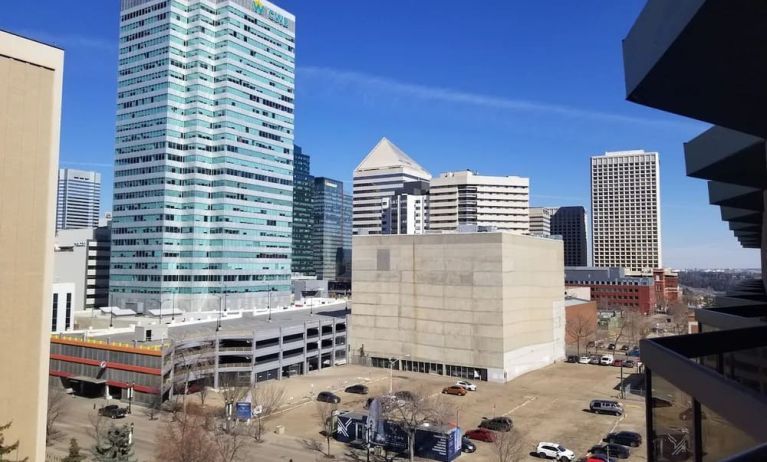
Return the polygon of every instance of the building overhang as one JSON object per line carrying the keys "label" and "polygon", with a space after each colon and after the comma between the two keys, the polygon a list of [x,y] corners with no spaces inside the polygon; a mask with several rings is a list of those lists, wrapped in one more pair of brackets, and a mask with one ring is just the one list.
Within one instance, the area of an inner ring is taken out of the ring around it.
{"label": "building overhang", "polygon": [[767,187],[767,152],[765,148],[765,139],[719,126],[714,126],[688,142],[684,144],[686,171],[688,176],[761,189]]}
{"label": "building overhang", "polygon": [[761,189],[752,187],[735,184],[716,181],[708,181],[709,201],[712,205],[726,206],[757,211],[763,211],[764,204],[763,201],[763,194]]}
{"label": "building overhang", "polygon": [[767,98],[763,82],[767,81],[767,48],[759,45],[767,42],[767,1],[731,2],[720,0],[649,0],[623,42],[624,65],[627,99],[636,103],[760,136],[767,136],[767,120],[763,116]]}

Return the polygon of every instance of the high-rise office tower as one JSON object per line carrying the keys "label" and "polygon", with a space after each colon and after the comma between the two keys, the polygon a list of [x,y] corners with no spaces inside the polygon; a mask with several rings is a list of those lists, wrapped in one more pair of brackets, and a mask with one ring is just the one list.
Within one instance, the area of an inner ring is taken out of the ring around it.
{"label": "high-rise office tower", "polygon": [[292,257],[292,272],[307,275],[314,275],[314,270],[312,244],[312,228],[313,224],[312,201],[314,189],[314,179],[310,174],[310,157],[303,153],[300,146],[294,146],[293,197]]}
{"label": "high-rise office tower", "polygon": [[56,214],[56,230],[65,229],[95,228],[99,225],[100,207],[101,173],[64,168],[66,169],[59,169],[58,176],[57,209]]}
{"label": "high-rise office tower", "polygon": [[56,189],[64,55],[62,50],[31,40],[0,31],[0,166],[0,215],[3,221],[0,230],[0,321],[3,331],[0,335],[0,360],[4,373],[0,374],[0,424],[13,423],[3,434],[6,444],[20,441],[18,449],[8,456],[20,460],[27,457],[32,461],[45,461],[45,441],[51,318],[53,257],[56,201]]}
{"label": "high-rise office tower", "polygon": [[530,234],[537,236],[548,236],[553,233],[550,232],[551,224],[551,218],[557,209],[548,207],[532,207],[529,209],[530,229]]}
{"label": "high-rise office tower", "polygon": [[110,292],[112,304],[141,312],[162,307],[186,310],[250,309],[270,303],[288,304],[290,291],[293,160],[295,17],[265,0],[121,0],[116,151]]}
{"label": "high-rise office tower", "polygon": [[394,191],[392,196],[383,199],[382,225],[383,229],[382,234],[423,234],[428,230],[429,181],[411,181],[405,183],[403,187]]}
{"label": "high-rise office tower", "polygon": [[642,150],[611,152],[591,158],[591,186],[593,247],[593,265],[599,267],[622,267],[635,272],[645,272],[654,268],[662,268],[661,241],[659,164],[657,152],[646,152]]}
{"label": "high-rise office tower", "polygon": [[336,280],[345,273],[345,261],[348,257],[347,253],[350,246],[350,240],[348,224],[349,212],[344,208],[349,196],[344,194],[343,183],[329,178],[317,177],[314,181],[313,214],[313,240],[312,244],[314,265],[314,272],[318,279]]}
{"label": "high-rise office tower", "polygon": [[354,171],[353,180],[354,205],[353,210],[353,234],[385,234],[383,221],[393,198],[409,182],[427,181],[431,179],[431,175],[411,158],[386,138],[382,138],[357,167]]}
{"label": "high-rise office tower", "polygon": [[486,176],[478,175],[471,171],[446,172],[431,181],[429,205],[429,229],[437,231],[456,230],[465,226],[493,227],[500,231],[507,231],[519,234],[529,234],[529,179],[515,176]]}
{"label": "high-rise office tower", "polygon": [[588,266],[588,238],[586,214],[584,207],[578,206],[568,206],[554,209],[554,212],[550,219],[550,235],[562,237],[564,248],[564,262],[566,267]]}

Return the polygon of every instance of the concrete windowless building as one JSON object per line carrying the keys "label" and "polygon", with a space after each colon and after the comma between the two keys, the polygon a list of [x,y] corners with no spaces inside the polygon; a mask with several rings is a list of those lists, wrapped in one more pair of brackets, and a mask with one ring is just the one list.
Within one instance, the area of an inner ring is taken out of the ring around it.
{"label": "concrete windowless building", "polygon": [[375,366],[389,367],[389,358],[396,359],[396,368],[474,379],[502,382],[551,363],[564,356],[564,298],[562,241],[498,232],[488,233],[455,233],[411,235],[356,236],[353,240],[353,304],[351,320],[351,351],[358,361]]}
{"label": "concrete windowless building", "polygon": [[45,460],[45,441],[49,336],[51,325],[51,292],[56,190],[64,52],[56,48],[0,31],[0,157],[0,213],[3,218],[0,228],[0,328],[0,361],[6,373],[0,374],[0,425],[12,421],[12,427],[3,434],[6,442],[20,441],[17,458],[29,457],[33,462]]}

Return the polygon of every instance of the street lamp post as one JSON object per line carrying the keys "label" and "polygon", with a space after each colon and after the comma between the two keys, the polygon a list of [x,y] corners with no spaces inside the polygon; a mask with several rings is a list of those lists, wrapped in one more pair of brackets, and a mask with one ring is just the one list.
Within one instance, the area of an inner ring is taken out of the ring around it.
{"label": "street lamp post", "polygon": [[128,401],[129,399],[128,408],[128,414],[132,414],[132,403],[134,391],[135,383],[131,383],[130,387],[128,389]]}
{"label": "street lamp post", "polygon": [[273,288],[270,288],[269,292],[268,293],[268,309],[269,313],[268,318],[268,322],[272,322],[272,319],[271,302]]}
{"label": "street lamp post", "polygon": [[222,298],[223,297],[219,296],[219,304],[218,317],[216,330],[217,332],[220,331],[221,327],[222,302]]}
{"label": "street lamp post", "polygon": [[[391,395],[393,391],[393,365],[401,360],[399,357],[397,358],[391,358],[389,359],[390,365],[390,385],[389,394]],[[410,355],[409,354],[404,356],[405,357],[409,357]]]}

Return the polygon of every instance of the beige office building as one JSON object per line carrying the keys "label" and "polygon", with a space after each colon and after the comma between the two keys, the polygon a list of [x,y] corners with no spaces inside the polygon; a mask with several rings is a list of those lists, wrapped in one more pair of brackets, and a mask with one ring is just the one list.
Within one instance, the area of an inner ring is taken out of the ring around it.
{"label": "beige office building", "polygon": [[563,249],[561,241],[503,232],[485,233],[449,233],[413,235],[354,236],[353,241],[353,285],[350,345],[355,361],[374,366],[389,367],[389,358],[397,359],[395,368],[479,380],[505,382],[524,373],[550,364],[564,356],[564,308]]}
{"label": "beige office building", "polygon": [[515,176],[484,176],[468,170],[464,171],[442,173],[439,177],[431,180],[429,204],[429,230],[441,231],[460,230],[464,228],[486,227],[520,234],[528,234],[530,229],[529,214],[529,179]]}
{"label": "beige office building", "polygon": [[659,162],[658,153],[639,150],[609,152],[591,158],[591,190],[593,267],[622,267],[633,273],[650,274],[651,270],[662,266]]}
{"label": "beige office building", "polygon": [[13,421],[12,427],[4,435],[6,442],[20,441],[18,459],[26,457],[35,462],[45,460],[45,417],[47,401],[49,334],[51,327],[52,280],[56,190],[64,54],[62,50],[0,31],[0,218],[0,333],[0,362],[4,370],[0,377],[0,424]]}

